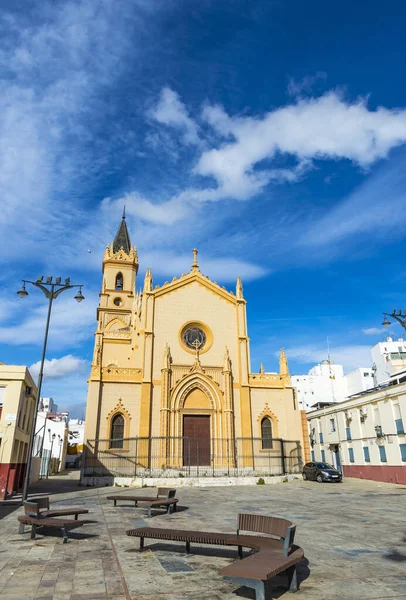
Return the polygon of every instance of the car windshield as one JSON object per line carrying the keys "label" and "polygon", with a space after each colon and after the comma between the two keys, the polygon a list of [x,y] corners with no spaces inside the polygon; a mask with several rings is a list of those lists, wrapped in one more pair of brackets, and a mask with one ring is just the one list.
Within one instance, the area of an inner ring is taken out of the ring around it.
{"label": "car windshield", "polygon": [[318,462],[320,463],[316,463],[316,467],[320,469],[333,469],[335,468],[331,465],[327,463],[323,462]]}

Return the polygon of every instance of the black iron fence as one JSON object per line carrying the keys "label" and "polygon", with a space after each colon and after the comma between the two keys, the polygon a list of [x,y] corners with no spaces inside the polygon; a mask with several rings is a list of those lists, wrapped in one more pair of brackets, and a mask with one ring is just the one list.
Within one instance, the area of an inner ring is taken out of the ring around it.
{"label": "black iron fence", "polygon": [[82,474],[86,477],[169,477],[268,476],[300,473],[303,465],[300,442],[282,439],[240,438],[233,439],[176,437],[153,437],[151,438],[133,438],[88,440],[84,450],[82,468]]}

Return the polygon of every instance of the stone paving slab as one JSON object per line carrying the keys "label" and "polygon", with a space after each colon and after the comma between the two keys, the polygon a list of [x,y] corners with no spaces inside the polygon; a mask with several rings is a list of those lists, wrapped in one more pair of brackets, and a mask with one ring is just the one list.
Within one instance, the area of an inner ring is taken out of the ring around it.
{"label": "stone paving slab", "polygon": [[[115,506],[105,497],[113,492],[111,488],[79,488],[76,481],[60,477],[43,482],[39,488],[41,494],[52,493],[51,503],[63,506],[75,505],[90,508],[89,518],[98,521],[72,531],[68,544],[62,544],[62,537],[54,530],[42,530],[35,540],[30,540],[28,527],[24,535],[18,535],[17,517],[21,508],[7,515],[0,522],[0,600],[130,600],[255,599],[253,589],[237,586],[219,576],[220,569],[236,559],[236,549],[224,547],[192,546],[192,554],[186,554],[184,544],[146,539],[145,552],[138,553],[138,540],[124,535],[128,528],[151,526],[235,532],[238,512],[246,511],[288,518],[297,524],[296,542],[304,548],[306,559],[299,566],[300,591],[295,598],[306,600],[367,600],[406,599],[406,488],[389,484],[347,479],[340,485],[298,481],[278,485],[201,488],[182,488],[178,493],[180,510],[170,515],[158,512],[149,520],[143,508]],[[286,577],[282,575],[272,580],[269,590],[272,598],[286,597]],[[126,494],[129,490],[115,488],[115,492]]]}

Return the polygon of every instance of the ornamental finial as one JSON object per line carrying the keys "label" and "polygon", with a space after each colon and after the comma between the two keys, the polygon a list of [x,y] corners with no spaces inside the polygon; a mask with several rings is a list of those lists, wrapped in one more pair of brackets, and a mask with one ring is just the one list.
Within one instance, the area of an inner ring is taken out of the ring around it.
{"label": "ornamental finial", "polygon": [[198,251],[195,247],[195,249],[193,249],[193,254],[194,258],[193,259],[192,270],[196,269],[197,271],[199,268],[199,266],[197,262],[197,257]]}
{"label": "ornamental finial", "polygon": [[240,276],[237,277],[236,292],[236,298],[239,299],[243,299],[243,288]]}

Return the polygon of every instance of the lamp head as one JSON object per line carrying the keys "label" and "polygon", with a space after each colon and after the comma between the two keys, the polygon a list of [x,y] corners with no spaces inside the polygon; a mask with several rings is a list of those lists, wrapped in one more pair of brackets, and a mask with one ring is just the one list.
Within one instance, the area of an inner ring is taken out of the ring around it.
{"label": "lamp head", "polygon": [[28,296],[28,292],[26,291],[26,287],[24,282],[22,286],[22,287],[17,293],[20,298],[24,298],[24,297]]}
{"label": "lamp head", "polygon": [[74,298],[78,303],[82,302],[85,298],[82,293],[81,288],[80,288],[78,292]]}
{"label": "lamp head", "polygon": [[382,323],[382,326],[387,327],[391,325],[391,323],[386,317],[385,315],[384,320]]}

